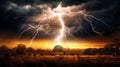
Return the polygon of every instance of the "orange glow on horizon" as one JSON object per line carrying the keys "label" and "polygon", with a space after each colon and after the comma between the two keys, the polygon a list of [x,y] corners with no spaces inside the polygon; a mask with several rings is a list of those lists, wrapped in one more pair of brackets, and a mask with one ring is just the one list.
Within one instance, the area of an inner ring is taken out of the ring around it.
{"label": "orange glow on horizon", "polygon": [[[63,46],[65,48],[76,49],[80,49],[93,48],[100,48],[104,47],[106,43],[102,42],[94,42],[80,41],[71,42],[73,41],[68,41],[66,42],[61,44],[61,46]],[[55,43],[54,44],[52,40],[34,40],[33,45],[31,47],[35,49],[39,49],[37,48],[42,49],[53,49],[56,44]],[[29,41],[27,40],[14,40],[8,43],[3,43],[8,45],[7,46],[11,48],[15,47],[19,44],[25,44],[26,46],[27,47],[28,47]]]}

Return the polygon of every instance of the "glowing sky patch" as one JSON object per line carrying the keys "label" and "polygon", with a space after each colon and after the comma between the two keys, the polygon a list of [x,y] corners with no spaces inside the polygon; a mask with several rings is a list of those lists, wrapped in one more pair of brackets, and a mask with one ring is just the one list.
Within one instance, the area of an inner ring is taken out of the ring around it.
{"label": "glowing sky patch", "polygon": [[[93,48],[101,48],[105,46],[106,44],[106,42],[98,42],[86,41],[82,41],[80,40],[75,42],[71,41],[63,42],[60,44],[65,48],[76,49],[80,49]],[[34,44],[30,46],[33,48],[38,49],[53,49],[54,45],[55,46],[52,40],[45,39],[47,40],[43,39],[45,40],[34,40],[32,44]],[[2,44],[8,44],[6,46],[10,48],[17,47],[18,44],[23,44],[27,47],[29,47],[29,40],[27,39],[19,40],[15,39],[17,40],[9,41],[0,42]]]}

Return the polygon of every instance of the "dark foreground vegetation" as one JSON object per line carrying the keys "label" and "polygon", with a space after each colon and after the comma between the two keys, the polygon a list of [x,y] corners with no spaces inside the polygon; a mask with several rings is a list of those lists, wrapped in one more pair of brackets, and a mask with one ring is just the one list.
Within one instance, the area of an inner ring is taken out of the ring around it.
{"label": "dark foreground vegetation", "polygon": [[18,55],[14,56],[0,56],[0,67],[120,67],[120,57],[118,57],[107,55],[109,56],[101,55],[103,56],[99,55],[78,55],[80,56],[76,55],[58,55],[60,56],[53,55],[55,56],[47,55],[41,55],[43,56],[39,55]]}
{"label": "dark foreground vegetation", "polygon": [[118,66],[120,67],[120,43],[118,42],[114,42],[110,44],[108,44],[103,48],[95,49],[97,48],[90,48],[83,50],[79,49],[75,49],[61,48],[63,47],[59,48],[57,48],[61,46],[58,46],[56,47],[52,50],[32,49],[34,48],[30,47],[26,48],[27,47],[23,44],[18,44],[18,46],[10,49],[11,48],[9,48],[4,45],[0,46],[0,67],[89,67],[87,66],[92,67],[92,66],[95,67],[118,67]]}

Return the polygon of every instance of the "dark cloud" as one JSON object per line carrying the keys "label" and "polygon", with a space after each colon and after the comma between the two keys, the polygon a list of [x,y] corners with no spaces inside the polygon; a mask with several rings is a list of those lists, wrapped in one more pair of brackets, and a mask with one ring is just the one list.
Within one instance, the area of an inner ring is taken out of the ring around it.
{"label": "dark cloud", "polygon": [[[75,5],[79,6],[79,5],[83,7],[78,10],[80,10],[84,9],[85,10],[90,14],[95,16],[101,19],[107,24],[110,26],[109,28],[107,27],[103,24],[99,23],[99,21],[93,20],[91,21],[95,22],[93,24],[96,28],[96,30],[102,32],[104,36],[111,35],[109,34],[114,34],[115,31],[120,32],[120,18],[119,20],[120,14],[119,16],[120,12],[119,7],[120,1],[118,0],[1,0],[0,5],[0,32],[4,34],[8,33],[19,34],[20,32],[20,26],[26,23],[31,16],[34,16],[41,13],[43,9],[44,8],[38,8],[37,5],[47,5],[53,7],[53,8],[56,7],[59,2],[62,2],[63,6],[68,6]],[[94,37],[95,33],[93,32],[92,32],[91,28],[88,23],[87,24],[85,20],[83,20],[84,24],[82,24],[82,27],[78,25],[79,26],[75,27],[69,24],[66,26],[72,26],[73,29],[72,34],[73,34],[77,37],[90,37],[88,36],[93,37],[90,35],[93,35]],[[84,29],[82,29],[80,28],[84,27]],[[96,21],[97,23],[97,24],[95,23]]]}

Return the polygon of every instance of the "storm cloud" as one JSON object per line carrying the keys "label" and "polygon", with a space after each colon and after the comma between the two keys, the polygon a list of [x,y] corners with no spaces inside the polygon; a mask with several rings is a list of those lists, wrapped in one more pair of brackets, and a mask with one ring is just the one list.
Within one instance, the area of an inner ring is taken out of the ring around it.
{"label": "storm cloud", "polygon": [[[50,0],[52,1],[46,0],[2,0],[0,3],[0,33],[6,35],[7,37],[7,33],[12,33],[14,35],[19,35],[19,34],[21,31],[21,26],[25,26],[27,22],[31,23],[34,21],[31,21],[31,17],[36,16],[39,14],[42,14],[43,10],[45,10],[47,6],[48,7],[55,8],[61,1],[63,6],[63,7],[72,6],[73,6],[73,10],[84,10],[89,14],[94,16],[102,20],[107,24],[110,26],[108,27],[107,27],[103,24],[98,21],[94,20],[92,20],[94,27],[95,25],[96,30],[102,33],[104,37],[105,36],[114,34],[117,33],[115,32],[120,33],[120,25],[119,21],[120,13],[119,7],[120,1],[116,0],[112,1],[114,0]],[[75,22],[79,22],[79,21],[72,19],[74,20],[70,19],[68,20],[70,21],[64,20],[68,22],[66,25],[72,29],[71,33],[76,37],[85,38],[93,37],[95,34],[96,33],[92,32],[91,28],[88,22],[83,19],[81,25],[76,24]],[[40,32],[40,37],[44,37],[46,38],[51,36],[52,35],[45,36],[45,35]],[[27,32],[22,36],[26,37],[31,35],[30,32]],[[53,25],[53,31],[50,32],[54,32],[54,30],[55,25]],[[77,8],[74,8],[74,6],[77,6]],[[53,37],[54,34],[52,34]],[[91,19],[90,17],[89,19]]]}

